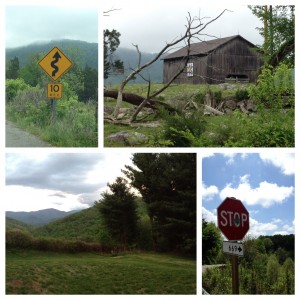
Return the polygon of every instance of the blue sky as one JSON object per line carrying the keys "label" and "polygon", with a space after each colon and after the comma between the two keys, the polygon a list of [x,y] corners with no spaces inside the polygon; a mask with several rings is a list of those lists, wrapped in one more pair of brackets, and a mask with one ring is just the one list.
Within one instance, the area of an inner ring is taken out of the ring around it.
{"label": "blue sky", "polygon": [[250,229],[248,233],[253,236],[265,235],[284,234],[294,233],[295,205],[295,159],[294,154],[275,150],[263,153],[221,154],[217,153],[203,158],[202,163],[202,216],[209,221],[217,222],[216,209],[226,197],[234,197],[241,200],[249,212],[250,216]]}

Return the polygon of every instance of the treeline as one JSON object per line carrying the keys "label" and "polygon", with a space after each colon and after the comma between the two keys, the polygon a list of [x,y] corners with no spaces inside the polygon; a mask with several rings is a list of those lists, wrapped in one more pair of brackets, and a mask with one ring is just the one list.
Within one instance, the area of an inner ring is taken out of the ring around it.
{"label": "treeline", "polygon": [[[247,236],[244,241],[244,256],[239,258],[239,270],[240,294],[294,294],[295,290],[295,275],[294,248],[295,236],[291,234],[288,235],[260,236],[259,238],[254,238]],[[222,240],[220,232],[214,223],[202,220],[203,240],[203,264],[212,263],[210,264],[221,263],[226,264],[225,268],[211,270],[207,270],[203,275],[203,288],[211,294],[231,294],[231,256],[226,254],[222,253]]]}

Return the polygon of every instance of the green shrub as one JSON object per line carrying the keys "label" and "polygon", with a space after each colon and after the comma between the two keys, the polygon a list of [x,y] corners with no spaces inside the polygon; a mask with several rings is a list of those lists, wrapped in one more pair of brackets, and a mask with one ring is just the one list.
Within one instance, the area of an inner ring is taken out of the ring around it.
{"label": "green shrub", "polygon": [[9,248],[22,248],[26,249],[28,248],[32,248],[33,239],[30,234],[20,230],[12,230],[6,232],[6,247]]}
{"label": "green shrub", "polygon": [[215,91],[213,94],[213,96],[215,100],[217,105],[222,101],[222,92],[220,89],[219,91]]}
{"label": "green shrub", "polygon": [[192,134],[193,136],[200,137],[205,130],[206,121],[203,115],[203,110],[199,110],[188,114],[181,114],[169,115],[168,113],[164,113],[165,125],[164,135],[167,140],[171,141],[173,146],[178,147],[187,147],[191,146],[191,142],[185,133]]}
{"label": "green shrub", "polygon": [[237,101],[241,101],[247,99],[249,99],[249,94],[248,90],[244,89],[238,89],[235,94],[235,98]]}
{"label": "green shrub", "polygon": [[17,93],[29,88],[29,85],[25,83],[25,82],[23,79],[19,78],[17,79],[7,79],[6,82],[6,90],[5,88],[6,96],[6,101],[9,102],[13,100],[17,94]]}
{"label": "green shrub", "polygon": [[265,107],[270,108],[282,108],[283,104],[283,95],[289,95],[293,96],[295,91],[294,90],[294,84],[292,76],[292,70],[287,64],[282,63],[275,69],[270,66],[265,66],[259,76],[257,81],[257,85],[252,87],[250,90],[250,97],[255,100],[260,104]]}

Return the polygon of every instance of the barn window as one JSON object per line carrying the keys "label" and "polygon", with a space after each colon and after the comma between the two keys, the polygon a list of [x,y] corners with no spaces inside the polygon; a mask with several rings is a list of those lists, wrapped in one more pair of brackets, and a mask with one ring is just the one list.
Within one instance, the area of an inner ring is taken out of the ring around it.
{"label": "barn window", "polygon": [[187,63],[187,77],[193,77],[193,63]]}

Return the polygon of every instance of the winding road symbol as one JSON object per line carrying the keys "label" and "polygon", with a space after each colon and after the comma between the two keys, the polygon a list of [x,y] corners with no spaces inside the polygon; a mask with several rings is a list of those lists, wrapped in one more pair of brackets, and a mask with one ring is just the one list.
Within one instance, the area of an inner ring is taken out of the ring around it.
{"label": "winding road symbol", "polygon": [[58,59],[61,59],[61,57],[58,51],[54,54],[53,58],[55,59],[51,62],[51,66],[54,70],[52,72],[52,76],[55,77],[57,72],[58,72],[59,69],[57,65],[56,67],[56,63],[60,60]]}
{"label": "winding road symbol", "polygon": [[72,62],[58,47],[54,47],[52,50],[39,61],[39,66],[50,76],[52,80],[56,81],[57,80],[72,67],[73,63]]}

